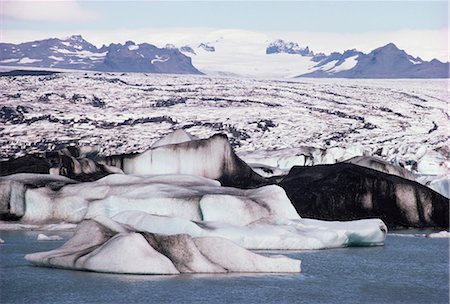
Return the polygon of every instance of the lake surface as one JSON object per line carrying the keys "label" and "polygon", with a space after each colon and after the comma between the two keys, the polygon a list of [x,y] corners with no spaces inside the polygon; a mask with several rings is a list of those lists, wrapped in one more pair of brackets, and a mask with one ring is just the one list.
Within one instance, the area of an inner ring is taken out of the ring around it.
{"label": "lake surface", "polygon": [[[44,242],[36,240],[38,232],[10,231],[0,231],[0,237],[6,242],[0,245],[0,303],[190,303],[402,303],[449,303],[449,239],[434,239],[393,235],[388,235],[385,246],[365,248],[348,248],[314,251],[283,251],[282,253],[302,260],[302,274],[248,274],[153,276],[107,274],[46,268],[32,266],[23,258],[25,254],[53,249],[60,246],[65,241],[52,241]],[[68,239],[70,233],[57,233]],[[280,254],[280,252],[262,252],[266,254]],[[56,234],[48,231],[47,235]]]}

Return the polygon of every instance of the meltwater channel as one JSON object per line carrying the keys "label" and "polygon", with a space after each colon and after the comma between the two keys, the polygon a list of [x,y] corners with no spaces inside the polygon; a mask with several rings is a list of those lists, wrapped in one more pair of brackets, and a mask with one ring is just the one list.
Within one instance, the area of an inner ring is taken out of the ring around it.
{"label": "meltwater channel", "polygon": [[[449,239],[433,239],[422,237],[414,237],[411,231],[404,235],[387,235],[385,246],[375,247],[348,248],[313,251],[303,251],[261,252],[265,254],[283,254],[302,260],[302,272],[298,274],[246,274],[154,276],[109,274],[55,269],[32,266],[24,259],[24,255],[33,252],[51,250],[63,244],[71,234],[63,232],[64,241],[36,241],[39,232],[9,231],[0,231],[0,238],[6,242],[0,245],[0,300],[1,304],[12,303],[58,303],[62,304],[75,303],[272,303],[449,303]],[[56,232],[43,232],[51,235]]]}

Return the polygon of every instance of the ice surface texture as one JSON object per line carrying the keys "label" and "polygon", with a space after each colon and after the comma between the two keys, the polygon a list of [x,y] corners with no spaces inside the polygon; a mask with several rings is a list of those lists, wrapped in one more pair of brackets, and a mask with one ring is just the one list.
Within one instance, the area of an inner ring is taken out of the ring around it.
{"label": "ice surface texture", "polygon": [[33,264],[44,266],[104,272],[139,274],[164,274],[197,273],[257,272],[268,272],[275,273],[300,272],[301,261],[279,256],[275,257],[266,257],[249,251],[224,238],[212,237],[191,237],[186,234],[166,235],[156,234],[132,229],[128,226],[119,224],[107,218],[100,218],[96,220],[88,220],[81,222],[74,236],[61,247],[52,251],[29,254],[24,257]]}
{"label": "ice surface texture", "polygon": [[[3,124],[0,133],[0,157],[5,158],[22,156],[30,152],[50,151],[70,143],[98,147],[101,156],[144,152],[158,139],[176,129],[184,129],[201,138],[207,138],[218,132],[226,134],[239,156],[249,163],[258,163],[243,157],[247,152],[286,149],[284,158],[298,156],[294,165],[302,165],[302,146],[330,151],[329,155],[341,161],[360,155],[377,155],[387,161],[420,173],[433,174],[448,174],[448,131],[447,82],[435,80],[369,80],[305,79],[294,81],[239,79],[184,76],[161,76],[138,74],[86,74],[74,73],[48,76],[0,77],[0,120]],[[315,165],[327,159],[314,158]]]}

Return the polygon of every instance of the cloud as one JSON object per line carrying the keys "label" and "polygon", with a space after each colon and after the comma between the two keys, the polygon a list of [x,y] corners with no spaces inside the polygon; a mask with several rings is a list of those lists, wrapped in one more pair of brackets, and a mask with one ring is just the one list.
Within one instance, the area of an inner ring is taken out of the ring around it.
{"label": "cloud", "polygon": [[93,21],[97,19],[98,15],[94,12],[86,9],[81,6],[79,1],[73,0],[48,0],[44,1],[36,0],[30,0],[26,1],[22,0],[2,0],[0,12],[0,17],[7,19],[31,21],[70,22],[80,22]]}

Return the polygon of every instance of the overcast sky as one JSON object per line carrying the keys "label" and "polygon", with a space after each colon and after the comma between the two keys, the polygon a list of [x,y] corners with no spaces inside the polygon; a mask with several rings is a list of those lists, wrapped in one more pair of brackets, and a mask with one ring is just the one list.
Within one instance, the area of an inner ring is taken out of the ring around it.
{"label": "overcast sky", "polygon": [[202,36],[205,32],[223,29],[240,29],[249,32],[269,33],[274,37],[296,39],[300,45],[308,44],[316,52],[357,48],[365,52],[392,41],[413,55],[429,60],[435,57],[441,60],[448,61],[448,1],[265,1],[163,1],[78,1],[74,0],[58,1],[10,1],[0,0],[1,42],[15,42],[79,34],[96,44],[133,40],[158,44],[177,41],[176,36],[187,34]]}

